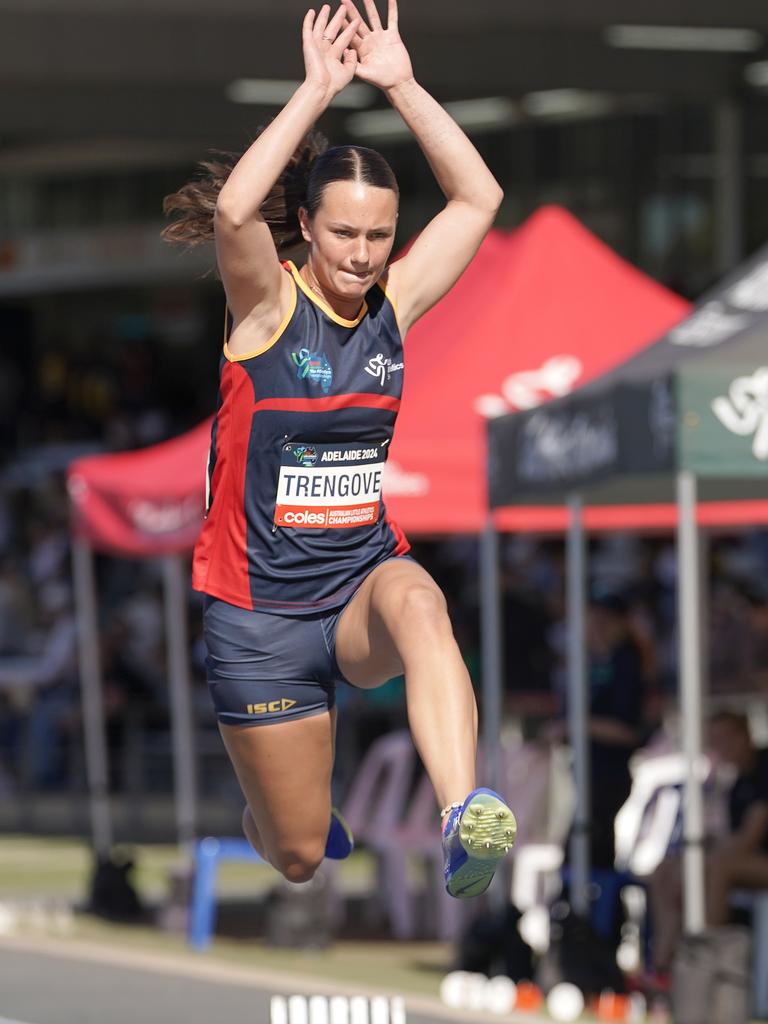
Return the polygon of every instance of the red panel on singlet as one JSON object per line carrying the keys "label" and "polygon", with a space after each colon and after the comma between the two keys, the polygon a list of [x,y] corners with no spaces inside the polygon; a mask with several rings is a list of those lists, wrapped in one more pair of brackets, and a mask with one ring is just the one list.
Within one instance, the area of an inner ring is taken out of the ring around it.
{"label": "red panel on singlet", "polygon": [[222,404],[217,418],[216,455],[211,487],[218,495],[210,510],[211,528],[203,531],[195,555],[193,567],[193,588],[205,591],[211,565],[216,565],[216,585],[224,600],[242,607],[252,608],[246,542],[247,528],[244,496],[250,426],[254,403],[253,383],[246,370],[237,363],[226,362],[223,366],[220,385]]}

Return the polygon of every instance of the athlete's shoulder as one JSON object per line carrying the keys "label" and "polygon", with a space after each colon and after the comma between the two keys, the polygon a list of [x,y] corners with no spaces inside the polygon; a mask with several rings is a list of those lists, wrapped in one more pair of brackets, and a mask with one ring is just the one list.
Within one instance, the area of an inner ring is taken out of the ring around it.
{"label": "athlete's shoulder", "polygon": [[387,268],[377,281],[375,286],[368,292],[367,300],[370,311],[391,311],[390,314],[398,331],[402,334],[397,311],[397,295],[393,283],[391,268]]}

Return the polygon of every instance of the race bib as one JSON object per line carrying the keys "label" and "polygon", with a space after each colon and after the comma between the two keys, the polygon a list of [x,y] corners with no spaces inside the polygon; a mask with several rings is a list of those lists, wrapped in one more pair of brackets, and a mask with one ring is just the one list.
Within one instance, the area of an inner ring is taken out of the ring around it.
{"label": "race bib", "polygon": [[292,528],[348,528],[375,524],[379,517],[382,481],[386,452],[384,443],[364,445],[344,444],[315,444],[295,442],[283,445],[277,492],[274,523],[278,526]]}

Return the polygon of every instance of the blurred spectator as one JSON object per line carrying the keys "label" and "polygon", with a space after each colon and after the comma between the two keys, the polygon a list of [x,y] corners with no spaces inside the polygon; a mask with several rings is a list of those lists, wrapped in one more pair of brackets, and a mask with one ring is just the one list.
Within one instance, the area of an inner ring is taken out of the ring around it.
{"label": "blurred spectator", "polygon": [[749,606],[749,621],[751,628],[749,640],[749,662],[753,672],[755,686],[764,692],[768,691],[768,591],[764,585],[760,586],[753,585],[744,589],[744,596]]}
{"label": "blurred spectator", "polygon": [[713,691],[720,692],[742,693],[754,687],[751,660],[752,646],[751,642],[752,632],[748,605],[744,597],[730,579],[722,578],[712,587],[709,612],[709,665]]}
{"label": "blurred spectator", "polygon": [[16,560],[8,556],[4,558],[0,557],[0,658],[4,655],[24,654],[24,645],[34,618],[29,591]]}
{"label": "blurred spectator", "polygon": [[[53,581],[45,584],[37,593],[44,637],[39,655],[0,659],[0,691],[4,692],[6,703],[4,733],[11,750],[11,757],[16,774],[25,773],[32,785],[45,788],[60,785],[66,776],[61,739],[62,727],[78,706],[77,631],[70,588],[64,581]],[[28,757],[27,765],[21,766],[21,757]],[[24,732],[24,753],[20,749]]]}
{"label": "blurred spectator", "polygon": [[[768,888],[768,749],[757,749],[752,741],[746,715],[729,711],[720,711],[709,720],[709,744],[716,759],[736,770],[736,775],[728,795],[730,833],[719,840],[706,857],[706,903],[707,923],[712,926],[726,925],[729,917],[729,898],[732,888]],[[662,977],[669,971],[674,953],[682,932],[682,876],[680,856],[676,853],[665,858],[650,878],[650,889],[653,929],[652,956],[654,971]]]}
{"label": "blurred spectator", "polygon": [[[613,868],[615,858],[614,821],[617,813],[629,795],[631,787],[629,761],[632,753],[641,744],[645,685],[643,670],[643,652],[633,634],[627,602],[619,595],[608,594],[591,599],[588,621],[588,650],[590,769],[591,791],[591,863],[594,868]],[[551,724],[545,731],[546,737],[558,743],[566,738],[568,729],[562,719]]]}

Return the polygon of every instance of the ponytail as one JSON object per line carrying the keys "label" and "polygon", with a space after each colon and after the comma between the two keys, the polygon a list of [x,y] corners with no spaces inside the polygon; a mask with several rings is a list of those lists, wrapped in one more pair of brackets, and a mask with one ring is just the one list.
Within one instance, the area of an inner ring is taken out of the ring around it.
{"label": "ponytail", "polygon": [[[199,163],[200,172],[195,179],[163,200],[163,213],[174,218],[161,232],[163,239],[170,243],[179,243],[191,247],[214,240],[214,216],[219,193],[242,154],[217,151],[214,158]],[[320,132],[310,131],[301,142],[259,209],[269,228],[279,254],[294,248],[302,239],[297,211],[305,202],[311,168],[316,158],[328,148],[327,140]],[[259,128],[257,137],[264,129]]]}

